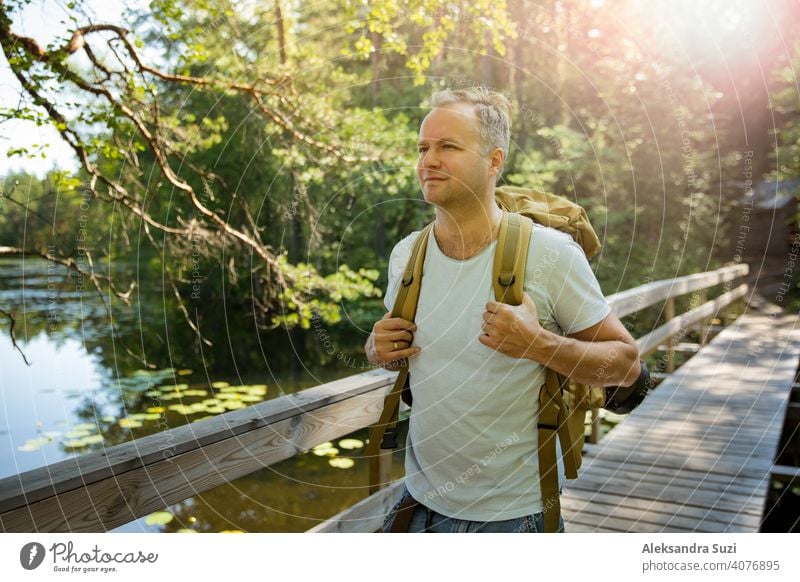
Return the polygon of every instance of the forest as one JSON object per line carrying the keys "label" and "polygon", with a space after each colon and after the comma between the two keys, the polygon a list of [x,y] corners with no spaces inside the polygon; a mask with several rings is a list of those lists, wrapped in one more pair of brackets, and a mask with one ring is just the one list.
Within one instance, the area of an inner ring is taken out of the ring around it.
{"label": "forest", "polygon": [[[0,256],[43,258],[58,266],[66,287],[97,290],[110,310],[133,306],[155,288],[187,354],[222,342],[227,328],[248,327],[246,343],[265,335],[319,344],[314,326],[360,338],[382,314],[387,260],[393,244],[431,219],[414,176],[416,134],[433,90],[481,85],[507,94],[515,104],[511,148],[503,182],[557,193],[585,207],[604,246],[592,265],[606,295],[653,280],[699,272],[764,254],[741,236],[742,217],[754,191],[772,192],[800,176],[800,123],[797,85],[799,13],[792,1],[716,3],[650,3],[627,0],[464,1],[404,0],[302,2],[210,0],[131,2],[118,22],[98,21],[89,0],[55,3],[61,28],[45,39],[20,33],[33,0],[0,1],[0,44],[18,96],[0,106],[0,127],[49,127],[71,152],[75,166],[34,173],[9,169],[0,180]],[[8,161],[47,158],[48,144],[31,144],[6,133],[4,143]],[[129,352],[145,362],[161,340],[154,333]],[[13,298],[0,306],[8,328],[22,315]],[[27,335],[45,329],[45,318],[26,326]],[[798,276],[795,271],[790,295],[796,303]]]}

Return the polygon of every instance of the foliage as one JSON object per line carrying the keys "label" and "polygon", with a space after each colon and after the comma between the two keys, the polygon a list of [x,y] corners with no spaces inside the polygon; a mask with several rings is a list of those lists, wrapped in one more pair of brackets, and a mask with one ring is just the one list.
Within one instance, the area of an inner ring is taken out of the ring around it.
{"label": "foliage", "polygon": [[[24,232],[27,244],[67,262],[82,235],[93,254],[120,268],[108,276],[127,278],[126,260],[162,274],[166,308],[178,311],[189,326],[188,345],[201,327],[222,330],[213,307],[223,301],[232,316],[251,317],[262,331],[281,326],[309,329],[315,317],[330,325],[346,318],[360,326],[383,308],[377,298],[392,244],[430,218],[430,210],[421,203],[413,170],[416,133],[432,89],[486,86],[508,93],[515,105],[511,147],[504,174],[506,182],[555,191],[585,206],[605,245],[595,270],[607,294],[648,281],[709,269],[727,259],[730,211],[741,193],[731,177],[739,168],[732,136],[736,120],[724,111],[712,111],[721,97],[701,73],[688,74],[672,43],[670,27],[642,3],[620,2],[612,19],[601,2],[587,0],[507,1],[384,0],[262,4],[232,0],[152,0],[146,9],[127,14],[128,29],[114,24],[88,24],[83,1],[70,2],[64,30],[46,47],[15,32],[15,14],[30,0],[17,0],[0,6],[0,43],[26,96],[18,106],[0,108],[0,118],[20,118],[36,125],[51,124],[78,155],[82,169],[73,175],[50,175],[41,182],[10,175],[3,183],[0,242],[18,248]],[[781,132],[781,172],[797,172],[796,100],[788,83],[776,96],[776,111],[788,120]],[[75,222],[56,218],[91,200],[82,234]],[[136,300],[126,279],[115,300]],[[42,155],[19,147],[12,155]],[[638,22],[647,35],[628,26]]]}
{"label": "foliage", "polygon": [[[790,65],[775,71],[778,84],[772,96],[772,109],[777,121],[773,134],[777,143],[773,156],[774,168],[770,176],[771,181],[790,181],[800,178],[800,102],[798,98],[797,73],[800,68],[800,43],[797,43],[794,50],[794,57]],[[791,274],[791,278],[786,284],[787,308],[796,312],[800,309],[800,244],[800,214],[794,217],[793,237],[790,243],[788,260],[791,264],[787,269]],[[794,193],[796,199],[800,202],[800,187]]]}

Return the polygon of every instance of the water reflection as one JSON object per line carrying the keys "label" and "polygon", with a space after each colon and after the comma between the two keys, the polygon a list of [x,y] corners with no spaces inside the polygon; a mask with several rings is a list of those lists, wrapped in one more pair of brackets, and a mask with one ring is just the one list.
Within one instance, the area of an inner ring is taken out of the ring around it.
{"label": "water reflection", "polygon": [[[265,333],[226,319],[225,310],[215,309],[203,315],[206,328],[218,332],[213,349],[205,348],[198,359],[197,339],[157,284],[141,285],[137,303],[131,308],[109,301],[115,325],[109,325],[108,314],[95,290],[78,289],[75,282],[43,261],[0,260],[0,304],[17,317],[16,334],[20,346],[32,364],[29,368],[12,346],[5,321],[0,328],[0,477],[6,477],[80,454],[104,448],[362,371],[362,335],[344,330],[327,330],[326,349],[320,350],[313,333]],[[366,430],[340,440],[275,465],[124,526],[115,531],[304,531],[366,496],[367,464],[361,458]],[[337,351],[333,356],[328,349],[333,341]],[[401,452],[396,471],[402,470]]]}

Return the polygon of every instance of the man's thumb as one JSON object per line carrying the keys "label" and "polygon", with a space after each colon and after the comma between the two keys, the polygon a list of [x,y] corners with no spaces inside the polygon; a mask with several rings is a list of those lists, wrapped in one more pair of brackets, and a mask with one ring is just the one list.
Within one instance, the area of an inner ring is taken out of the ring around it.
{"label": "man's thumb", "polygon": [[530,311],[534,313],[538,313],[537,312],[536,306],[533,300],[528,293],[523,293],[522,307],[527,311]]}

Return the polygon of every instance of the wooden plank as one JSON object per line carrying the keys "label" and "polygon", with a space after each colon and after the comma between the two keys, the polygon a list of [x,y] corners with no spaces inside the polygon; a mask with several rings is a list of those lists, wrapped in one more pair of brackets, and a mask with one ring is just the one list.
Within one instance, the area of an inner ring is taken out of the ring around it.
{"label": "wooden plank", "polygon": [[[731,474],[726,472],[710,472],[704,468],[684,468],[680,469],[680,473],[690,479],[715,483],[721,488],[727,483],[731,483]],[[632,458],[623,464],[626,469],[639,474],[653,472],[657,475],[661,474],[666,477],[679,473],[674,466],[656,465],[650,462],[642,462]],[[767,476],[753,472],[748,474],[739,474],[735,476],[737,482],[757,488]],[[622,467],[620,460],[613,458],[608,459],[604,457],[599,467],[611,466]],[[593,470],[592,467],[601,461],[596,461],[582,467],[583,474]]]}
{"label": "wooden plank", "polygon": [[[782,421],[779,414],[764,418],[760,420],[754,418],[749,420],[745,415],[727,412],[719,415],[713,419],[713,426],[718,426],[725,430],[741,430],[756,431],[766,426],[770,426],[770,432],[765,434],[774,434],[774,426]],[[656,423],[667,421],[671,418],[661,413],[643,412],[638,417],[639,422],[636,426],[647,426],[639,423],[645,422]],[[692,425],[687,423],[685,430],[689,430]],[[712,424],[707,419],[704,424]]]}
{"label": "wooden plank", "polygon": [[721,499],[717,493],[701,491],[688,487],[671,486],[666,488],[644,483],[626,483],[619,481],[608,481],[600,477],[590,474],[586,474],[569,487],[569,491],[575,494],[580,491],[584,492],[582,497],[591,496],[595,491],[600,490],[607,493],[614,493],[630,498],[665,501],[707,509],[711,508],[725,511],[747,513],[760,516],[764,499],[759,496],[752,496],[750,502],[725,498]]}
{"label": "wooden plank", "polygon": [[379,531],[382,526],[384,518],[399,500],[403,490],[403,479],[398,479],[389,485],[327,520],[310,529],[306,533],[367,533]]}
{"label": "wooden plank", "polygon": [[[627,533],[633,531],[640,533],[688,533],[687,530],[673,527],[667,527],[643,521],[634,522],[628,519],[608,518],[607,517],[587,512],[582,513],[571,516],[571,523],[591,528],[594,531],[599,531],[611,533]],[[630,528],[635,525],[635,529]]]}
{"label": "wooden plank", "polygon": [[[706,482],[693,483],[687,479],[655,478],[646,474],[637,476],[612,472],[594,470],[586,474],[586,479],[582,479],[583,484],[590,483],[599,484],[597,490],[618,495],[638,497],[661,500],[668,499],[668,495],[678,495],[677,499],[683,499],[683,495],[694,495],[698,499],[704,499],[703,506],[712,507],[705,502],[716,503],[723,495],[727,502],[734,502],[734,507],[751,503],[755,492],[759,494],[766,484],[763,480],[759,487],[751,488],[728,486]],[[574,491],[588,488],[576,485]],[[760,512],[760,505],[756,510]]]}
{"label": "wooden plank", "polygon": [[774,465],[770,472],[771,476],[775,478],[788,479],[792,480],[796,479],[800,479],[800,467],[793,467],[782,465]]}
{"label": "wooden plank", "polygon": [[778,433],[774,432],[767,435],[737,435],[727,438],[711,437],[697,438],[693,435],[677,432],[673,434],[657,433],[644,435],[632,431],[616,437],[613,442],[609,441],[605,446],[624,446],[629,447],[648,446],[660,449],[667,447],[673,447],[677,450],[704,451],[723,455],[727,451],[737,454],[747,451],[755,451],[761,449],[768,455],[772,453],[779,441]]}
{"label": "wooden plank", "polygon": [[[641,422],[633,422],[619,425],[613,429],[615,440],[647,440],[660,442],[664,440],[686,440],[701,441],[715,446],[729,443],[748,442],[758,441],[776,443],[780,437],[780,428],[774,425],[767,432],[761,428],[735,428],[727,426],[705,425],[693,424],[689,422],[677,422],[671,421],[649,426],[648,433],[643,435]],[[597,450],[588,444],[583,448],[587,451]]]}
{"label": "wooden plank", "polygon": [[747,274],[749,269],[747,264],[740,264],[729,267],[725,267],[709,272],[695,274],[672,279],[655,281],[608,296],[607,299],[617,317],[623,317],[672,297],[680,296],[696,290],[732,281]]}
{"label": "wooden plank", "polygon": [[[660,532],[666,527],[678,528],[689,531],[695,531],[699,523],[703,523],[704,531],[727,531],[731,525],[746,528],[757,528],[760,524],[760,517],[733,513],[722,515],[701,508],[689,508],[676,504],[656,504],[644,502],[639,506],[632,506],[630,498],[615,498],[605,495],[603,499],[593,498],[591,504],[581,505],[569,499],[562,499],[562,505],[565,521],[571,526],[574,515],[587,514],[598,516],[602,518],[611,517],[629,522],[628,531],[639,523],[646,523],[658,526]],[[604,502],[610,497],[611,503]],[[691,509],[691,512],[684,510]]]}
{"label": "wooden plank", "polygon": [[[654,423],[639,416],[639,409],[637,409],[637,415],[619,424],[607,435],[606,442],[610,439],[625,438],[632,436],[643,438],[642,434],[645,428],[657,438],[662,434],[678,434],[687,438],[728,440],[739,438],[754,439],[779,439],[781,432],[781,427],[777,425],[749,427],[739,425],[700,423],[682,417],[678,418],[659,418],[659,423]],[[597,451],[597,445],[584,444],[584,450],[592,454],[592,451]]]}
{"label": "wooden plank", "polygon": [[114,478],[95,481],[0,514],[0,532],[91,532],[106,531],[295,455],[319,443],[341,437],[376,421],[379,417],[385,395],[392,388],[388,384],[384,390],[375,390],[317,408],[311,412],[299,412],[293,416],[247,432],[127,471],[116,473]]}
{"label": "wooden plank", "polygon": [[635,452],[628,452],[617,449],[610,449],[602,454],[604,459],[621,463],[632,462],[655,465],[676,470],[689,470],[710,472],[728,475],[732,477],[747,476],[759,478],[768,472],[772,464],[769,459],[752,459],[744,465],[740,463],[721,460],[709,463],[707,458],[695,458],[663,452],[658,455],[653,455],[649,453]]}
{"label": "wooden plank", "polygon": [[[652,512],[670,515],[681,514],[698,520],[713,514],[707,507],[684,504],[683,500],[654,499],[631,496],[619,491],[612,492],[600,490],[593,492],[589,495],[582,491],[565,490],[562,496],[562,504],[567,503],[569,507],[578,510],[590,510],[592,505],[596,503],[603,505],[603,511],[610,507],[622,506],[648,513]],[[745,522],[758,514],[750,514],[741,512],[738,506],[729,511],[723,508],[716,508],[716,519],[720,519],[724,522],[733,519]]]}
{"label": "wooden plank", "polygon": [[584,511],[569,516],[568,527],[570,532],[574,528],[580,527],[584,531],[602,532],[611,533],[615,532],[622,533],[737,533],[757,531],[758,523],[755,518],[744,524],[723,523],[712,520],[698,519],[691,525],[691,520],[683,520],[664,523],[649,521],[644,517],[648,514],[641,514],[641,519],[609,517],[607,515]]}
{"label": "wooden plank", "polygon": [[603,527],[603,518],[610,516],[629,522],[624,531],[639,531],[636,526],[642,522],[659,527],[658,531],[663,531],[667,528],[678,528],[690,531],[696,531],[702,526],[702,531],[715,532],[729,531],[732,527],[739,531],[757,531],[762,521],[761,516],[746,515],[731,513],[722,515],[696,508],[696,513],[685,512],[679,505],[670,513],[655,511],[651,508],[637,508],[626,505],[607,504],[595,499],[592,504],[584,506],[572,506],[568,500],[562,503],[564,519],[568,526],[581,520],[578,516],[598,516],[596,517],[583,517],[584,526],[593,523],[594,527]]}
{"label": "wooden plank", "polygon": [[[728,430],[737,430],[735,429],[758,431],[760,426],[766,434],[774,432],[776,423],[782,422],[783,413],[779,412],[759,418],[750,418],[740,413],[735,413],[718,408],[713,416],[709,419],[704,419],[693,424],[687,421],[685,425],[685,430],[697,425],[709,425],[718,426]],[[649,423],[664,422],[672,420],[677,416],[684,417],[691,413],[696,413],[696,410],[689,410],[680,414],[671,414],[666,403],[662,410],[654,410],[651,406],[640,411],[637,409],[636,426],[645,426]]]}
{"label": "wooden plank", "polygon": [[[162,461],[219,442],[236,442],[230,439],[287,419],[299,422],[305,414],[368,392],[377,391],[385,392],[387,387],[391,386],[395,376],[382,370],[373,370],[261,403],[243,409],[230,412],[99,451],[90,453],[0,480],[0,514],[75,488],[113,477],[128,471]],[[349,427],[353,424],[344,419]]]}
{"label": "wooden plank", "polygon": [[655,485],[667,486],[673,484],[680,486],[695,488],[699,490],[711,490],[721,494],[730,493],[736,495],[750,496],[754,490],[767,486],[767,479],[748,479],[746,483],[741,483],[739,479],[732,481],[726,478],[718,480],[706,479],[704,475],[671,472],[658,467],[648,467],[627,465],[617,466],[594,464],[586,469],[593,475],[608,480],[620,480],[631,483],[647,483]]}
{"label": "wooden plank", "polygon": [[667,344],[658,346],[657,351],[665,351],[672,350],[677,352],[690,353],[697,353],[702,346],[700,344],[684,342],[681,342],[674,345]]}
{"label": "wooden plank", "polygon": [[606,504],[594,499],[591,505],[571,507],[567,501],[565,519],[570,524],[577,520],[600,529],[605,529],[609,527],[605,520],[606,516],[612,515],[628,524],[617,523],[615,527],[625,531],[639,532],[646,531],[660,531],[664,532],[677,530],[712,532],[730,531],[757,532],[763,519],[760,515],[749,515],[731,512],[711,512],[702,508],[693,508],[694,512],[689,512],[686,507],[678,506],[670,513],[657,512],[650,508],[630,508],[627,504],[632,500],[620,498],[621,502],[616,504]]}

